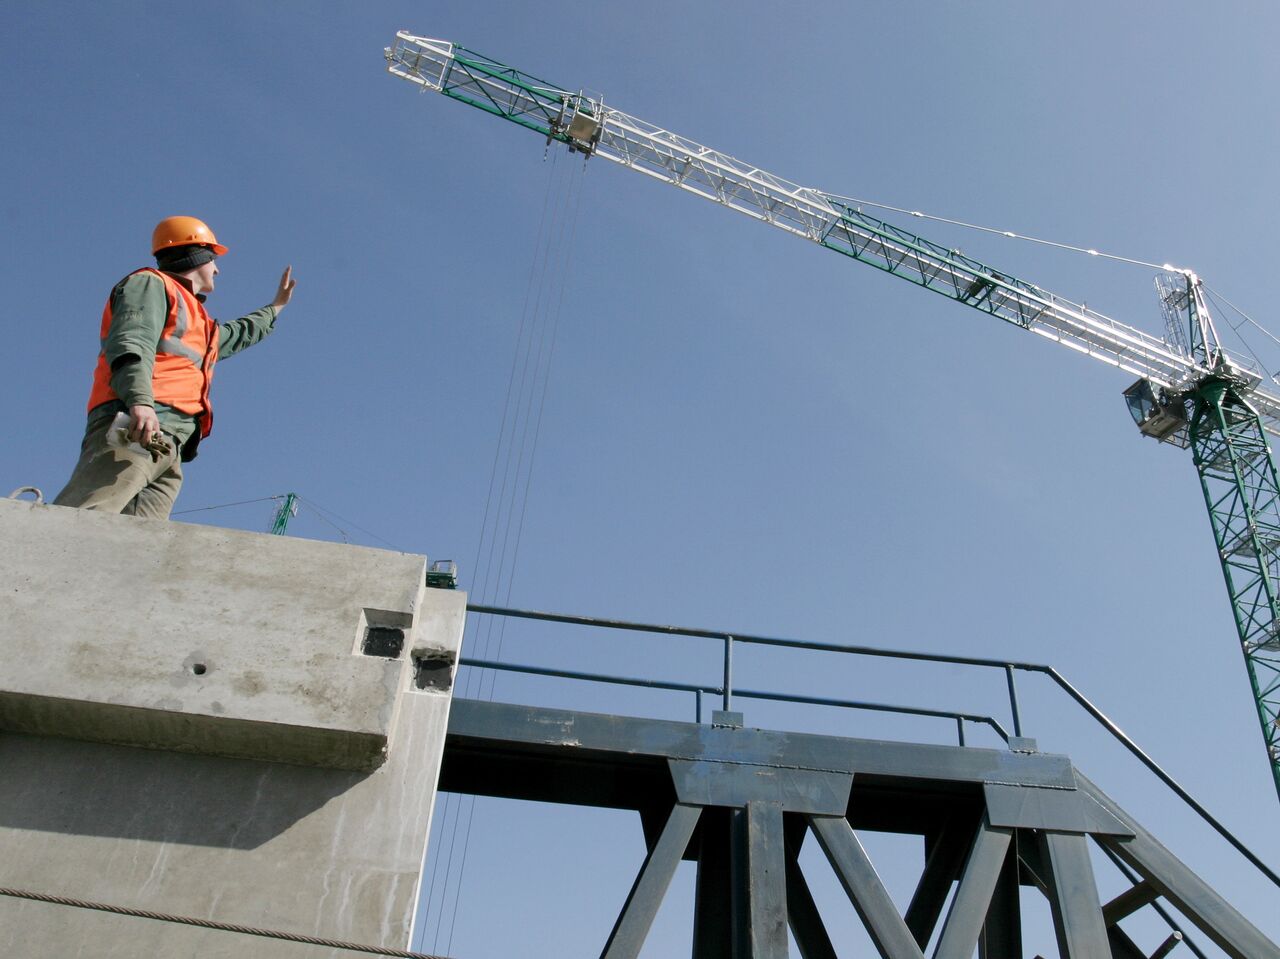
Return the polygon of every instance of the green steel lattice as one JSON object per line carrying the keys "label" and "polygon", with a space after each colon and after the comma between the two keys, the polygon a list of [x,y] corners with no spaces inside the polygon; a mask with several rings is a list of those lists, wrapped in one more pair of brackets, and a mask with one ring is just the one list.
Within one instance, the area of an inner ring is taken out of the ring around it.
{"label": "green steel lattice", "polygon": [[1278,796],[1280,789],[1280,648],[1277,634],[1280,624],[1277,587],[1280,564],[1280,485],[1259,417],[1226,380],[1210,379],[1195,392],[1190,441],[1209,513]]}

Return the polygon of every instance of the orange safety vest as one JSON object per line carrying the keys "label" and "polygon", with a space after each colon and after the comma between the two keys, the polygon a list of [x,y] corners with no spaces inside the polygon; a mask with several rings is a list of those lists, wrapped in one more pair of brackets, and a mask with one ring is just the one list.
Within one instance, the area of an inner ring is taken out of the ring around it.
{"label": "orange safety vest", "polygon": [[[154,401],[200,418],[200,434],[202,438],[210,433],[213,419],[209,390],[218,355],[219,333],[217,324],[207,313],[199,299],[174,277],[152,268],[144,268],[133,273],[151,273],[164,281],[168,311],[157,347],[152,381]],[[89,411],[103,403],[119,399],[111,385],[111,371],[104,351],[100,351],[88,404]],[[112,304],[109,297],[103,313],[100,336],[104,348],[113,321]]]}

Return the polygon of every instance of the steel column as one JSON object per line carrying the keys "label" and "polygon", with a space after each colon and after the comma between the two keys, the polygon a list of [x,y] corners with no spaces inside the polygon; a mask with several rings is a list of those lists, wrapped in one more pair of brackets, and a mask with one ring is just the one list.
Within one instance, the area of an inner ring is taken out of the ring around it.
{"label": "steel column", "polygon": [[730,880],[730,817],[733,810],[710,807],[704,809],[699,829],[700,841],[695,891],[692,959],[732,959],[732,888]]}
{"label": "steel column", "polygon": [[1049,881],[1052,892],[1050,899],[1061,959],[1113,959],[1103,919],[1086,838],[1080,834],[1046,832],[1040,834],[1045,859],[1049,866]]}
{"label": "steel column", "polygon": [[734,901],[736,942],[735,959],[788,959],[785,845],[781,804],[774,802],[752,801],[733,813],[734,844],[730,854],[735,876]]}

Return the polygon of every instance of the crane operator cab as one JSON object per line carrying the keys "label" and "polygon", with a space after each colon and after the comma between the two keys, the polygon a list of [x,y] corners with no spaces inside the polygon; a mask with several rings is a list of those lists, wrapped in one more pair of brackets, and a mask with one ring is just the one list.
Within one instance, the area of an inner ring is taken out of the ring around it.
{"label": "crane operator cab", "polygon": [[1188,424],[1186,401],[1183,396],[1171,396],[1164,387],[1157,385],[1146,379],[1141,379],[1125,390],[1123,394],[1130,413],[1139,429],[1145,435],[1186,448],[1188,444],[1187,428]]}

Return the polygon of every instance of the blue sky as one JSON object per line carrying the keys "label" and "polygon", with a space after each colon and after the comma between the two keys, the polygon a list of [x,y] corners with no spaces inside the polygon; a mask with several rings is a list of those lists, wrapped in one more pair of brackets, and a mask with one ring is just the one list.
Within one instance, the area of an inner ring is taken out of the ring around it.
{"label": "blue sky", "polygon": [[[1278,71],[1273,51],[1280,15],[1268,4],[811,3],[549,3],[533,4],[11,4],[0,36],[7,331],[0,367],[12,425],[0,468],[9,483],[57,491],[75,461],[103,299],[116,279],[144,263],[154,221],[173,212],[202,215],[230,248],[210,311],[226,319],[267,303],[283,265],[293,264],[299,291],[272,339],[217,369],[217,430],[189,470],[179,510],[262,499],[293,490],[307,499],[292,532],[454,558],[472,595],[521,607],[1051,663],[1061,669],[1269,862],[1280,861],[1273,792],[1190,455],[1140,438],[1120,402],[1129,377],[847,260],[599,161],[547,158],[537,136],[387,76],[381,54],[399,28],[453,40],[566,87],[599,90],[616,107],[805,185],[1196,270],[1216,290],[1269,326]],[[461,956],[502,955],[520,940],[485,920],[483,902],[518,915],[548,953],[590,951],[608,929],[641,854],[638,826],[627,818],[479,802],[451,952]],[[578,190],[575,239],[547,269],[563,298],[528,488],[503,576],[482,576],[502,502],[489,489],[549,183],[557,203]],[[1280,938],[1271,890],[1048,690],[1026,681],[1026,724],[1046,750],[1065,752],[1269,933]],[[756,687],[997,712],[1001,685],[969,674],[743,653],[737,677]],[[1153,333],[1162,327],[1148,271],[912,221],[927,236]],[[708,644],[595,637],[512,624],[502,638],[508,660],[715,683],[719,652]],[[502,677],[497,697],[683,719],[685,700]],[[750,706],[748,724],[946,741],[946,727]],[[598,906],[569,921],[528,892],[551,876]],[[261,531],[270,527],[271,501],[179,517]],[[656,934],[655,956],[683,933],[683,873]]]}

